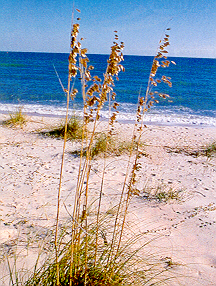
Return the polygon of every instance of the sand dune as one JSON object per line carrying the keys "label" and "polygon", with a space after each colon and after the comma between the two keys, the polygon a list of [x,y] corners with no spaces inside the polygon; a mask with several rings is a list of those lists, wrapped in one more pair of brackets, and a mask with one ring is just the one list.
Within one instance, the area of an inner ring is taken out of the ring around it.
{"label": "sand dune", "polygon": [[[176,265],[174,269],[179,276],[184,275],[178,280],[184,285],[216,285],[216,156],[206,157],[204,147],[216,141],[216,128],[204,127],[174,126],[152,126],[146,128],[142,138],[144,145],[145,154],[140,160],[142,168],[138,175],[137,188],[141,193],[132,199],[128,217],[128,224],[134,227],[134,231],[154,233],[164,235],[151,244],[151,249],[159,254],[160,258],[170,257]],[[58,122],[59,118],[41,117],[31,117],[29,122],[22,128],[10,128],[0,125],[0,255],[10,251],[14,246],[17,237],[21,238],[23,248],[27,247],[27,240],[35,237],[39,240],[46,237],[50,227],[54,226],[56,213],[56,201],[63,144],[62,140],[42,136],[37,131],[45,129],[50,125]],[[78,170],[79,158],[70,152],[79,148],[79,143],[68,142],[66,148],[61,201],[61,221],[66,220],[73,207],[73,198]],[[105,211],[115,203],[119,196],[127,162],[127,155],[116,157],[109,157],[106,162],[105,181],[103,196],[104,203],[103,207]],[[102,157],[92,161],[92,169],[90,185],[90,191],[92,202],[98,194],[103,162]],[[132,134],[132,125],[119,123],[115,125],[116,131],[122,139],[127,138]],[[155,193],[156,189],[158,193],[167,192],[173,193],[173,197],[170,201],[159,200]],[[106,123],[102,122],[99,127],[101,130]],[[1,115],[0,119],[4,120],[7,116]],[[0,264],[0,268],[4,269],[5,265]]]}

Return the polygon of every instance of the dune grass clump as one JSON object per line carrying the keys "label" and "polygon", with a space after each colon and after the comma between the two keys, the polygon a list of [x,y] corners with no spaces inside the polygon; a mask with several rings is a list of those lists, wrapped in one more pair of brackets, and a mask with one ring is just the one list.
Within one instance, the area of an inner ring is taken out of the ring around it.
{"label": "dune grass clump", "polygon": [[101,156],[99,155],[108,156],[120,156],[124,154],[128,154],[131,152],[135,151],[137,148],[137,142],[136,142],[132,140],[122,140],[115,136],[110,135],[103,132],[97,136],[91,150],[92,157]]}
{"label": "dune grass clump", "polygon": [[[88,228],[88,251],[86,254],[86,235],[83,223],[79,227],[79,231],[75,239],[79,244],[79,248],[73,252],[74,265],[70,279],[71,255],[71,223],[65,224],[63,231],[61,228],[59,239],[59,277],[57,275],[55,257],[53,249],[53,244],[48,244],[44,246],[44,250],[49,253],[48,257],[42,265],[34,269],[34,273],[20,285],[27,286],[53,286],[57,285],[57,280],[59,279],[59,285],[67,286],[71,284],[75,286],[129,286],[133,285],[136,286],[147,285],[151,281],[152,285],[157,285],[157,282],[161,283],[164,278],[164,283],[171,278],[165,274],[173,267],[174,263],[171,263],[172,259],[167,257],[159,260],[152,255],[143,251],[146,246],[156,239],[154,232],[147,230],[142,245],[139,241],[143,238],[144,234],[138,233],[127,237],[121,245],[116,256],[111,259],[112,252],[111,251],[113,221],[114,209],[109,209],[106,213],[101,216],[99,222],[90,210],[88,214],[90,218]],[[95,239],[98,232],[97,250],[96,248]],[[126,230],[130,232],[129,225]],[[163,277],[158,280],[159,275]],[[84,267],[87,261],[86,268]]]}
{"label": "dune grass clump", "polygon": [[[144,116],[147,110],[157,103],[160,97],[165,99],[169,95],[153,90],[159,83],[163,82],[171,86],[171,79],[165,76],[157,77],[157,72],[160,67],[165,68],[171,63],[167,60],[167,46],[169,46],[169,37],[167,28],[164,39],[160,41],[157,55],[154,57],[148,81],[148,85],[144,95],[140,94],[138,101],[135,121],[131,141],[117,143],[113,138],[114,124],[116,120],[118,104],[116,100],[116,93],[114,92],[115,80],[119,80],[119,74],[125,69],[121,63],[124,59],[123,55],[124,43],[119,41],[116,30],[115,37],[107,62],[107,66],[102,78],[92,76],[91,72],[94,68],[89,62],[86,48],[82,48],[81,42],[78,38],[80,24],[74,23],[71,32],[70,52],[68,62],[68,86],[63,89],[67,98],[67,108],[65,122],[65,126],[50,132],[51,136],[64,137],[59,185],[57,197],[57,207],[55,228],[54,249],[50,259],[43,265],[36,269],[24,285],[83,286],[145,285],[150,282],[154,284],[154,279],[158,280],[158,276],[168,269],[162,267],[158,272],[153,270],[155,265],[144,259],[147,255],[143,254],[140,258],[138,254],[148,242],[135,247],[140,235],[133,235],[128,238],[126,228],[127,223],[126,219],[133,196],[138,174],[142,167],[140,159],[143,154],[141,138],[143,134],[144,122]],[[79,167],[72,210],[69,214],[71,219],[70,231],[62,235],[60,221],[60,212],[64,158],[67,138],[71,136],[77,138],[76,132],[81,140],[81,146]],[[116,206],[115,213],[111,216],[105,217],[102,206],[107,203],[103,198],[104,184],[106,177],[106,161],[108,153],[120,154],[127,149],[128,153],[125,174],[119,190],[119,195],[116,199]],[[91,204],[90,193],[91,176],[93,160],[100,153],[104,154],[104,164],[101,171],[98,196],[94,204],[94,222],[89,210]],[[74,80],[78,74],[81,81],[81,92],[83,99],[83,124],[79,124],[77,119],[68,119],[69,103],[70,99],[74,100],[78,91],[74,86]],[[106,124],[106,133],[101,133],[98,137],[97,128],[100,121],[101,111],[106,103],[108,103],[110,116]],[[89,127],[91,121],[91,132]]]}
{"label": "dune grass clump", "polygon": [[159,192],[155,195],[156,199],[160,202],[167,202],[175,200],[175,201],[179,201],[181,200],[181,196],[180,195],[181,191],[172,189],[173,188],[169,188],[168,191],[163,191]]}
{"label": "dune grass clump", "polygon": [[188,156],[191,156],[196,158],[200,156],[204,156],[211,157],[215,155],[216,153],[216,142],[214,142],[210,144],[209,145],[200,147],[199,149],[191,148],[187,146],[179,148],[179,147],[174,148],[166,147],[166,149],[168,152],[172,152],[177,153],[184,154]]}
{"label": "dune grass clump", "polygon": [[[170,78],[164,76],[157,78],[157,70],[161,67],[168,67],[170,63],[167,59],[167,52],[166,48],[169,44],[169,36],[166,32],[164,39],[160,42],[157,55],[154,57],[146,91],[144,96],[139,96],[135,123],[128,154],[128,161],[125,172],[124,180],[121,187],[115,214],[109,221],[110,232],[107,238],[101,230],[101,222],[104,215],[102,211],[104,183],[106,179],[106,161],[108,151],[117,152],[116,144],[113,140],[113,132],[119,105],[116,101],[116,93],[114,92],[115,80],[119,80],[119,73],[125,70],[121,63],[124,59],[123,55],[124,43],[118,41],[117,31],[115,31],[115,37],[107,63],[107,67],[102,78],[90,75],[94,67],[88,63],[87,51],[78,40],[79,23],[73,25],[71,36],[71,49],[69,57],[69,65],[68,88],[64,89],[67,95],[67,108],[69,104],[69,98],[75,99],[77,91],[70,82],[79,74],[81,81],[81,91],[83,99],[83,123],[82,134],[86,134],[86,137],[82,136],[79,170],[75,194],[74,205],[72,213],[71,239],[68,246],[68,255],[62,254],[58,245],[59,229],[60,203],[62,168],[61,168],[56,221],[55,246],[55,276],[57,286],[64,285],[136,285],[136,281],[140,280],[137,285],[143,285],[148,283],[143,271],[139,271],[139,279],[131,280],[132,274],[128,273],[129,266],[138,251],[137,249],[131,253],[123,250],[128,250],[132,244],[132,240],[125,243],[125,237],[126,218],[130,202],[133,196],[133,190],[136,183],[136,177],[142,166],[139,160],[143,153],[140,148],[144,125],[144,116],[147,110],[156,103],[160,97],[166,99],[168,95],[154,91],[154,87],[163,82],[171,86]],[[93,232],[91,225],[91,218],[88,213],[90,203],[89,194],[89,185],[91,181],[92,159],[101,152],[105,154],[98,197],[94,211],[96,215]],[[107,101],[110,115],[106,127],[107,132],[97,136],[97,127],[100,120],[101,111]],[[67,263],[67,269],[62,269],[61,264],[69,256],[71,261]],[[127,147],[121,145],[121,152]],[[88,126],[91,121],[91,133]],[[64,139],[63,155],[65,148],[65,141]],[[67,127],[67,114],[65,127]],[[103,241],[101,246],[101,236]]]}
{"label": "dune grass clump", "polygon": [[[71,280],[70,277],[71,249],[71,240],[67,241],[60,241],[61,247],[59,251],[59,285],[63,285],[68,286],[70,283],[75,286],[81,286],[85,285],[90,286],[98,286],[135,285],[143,285],[138,283],[141,276],[146,277],[148,276],[148,271],[140,270],[136,270],[133,263],[137,263],[138,259],[135,255],[137,253],[130,249],[137,240],[137,236],[127,241],[123,247],[121,247],[115,263],[113,261],[109,261],[110,257],[110,238],[107,234],[110,229],[110,217],[108,214],[104,219],[100,221],[99,230],[100,235],[98,240],[97,253],[95,254],[95,238],[98,226],[95,220],[89,224],[88,247],[88,251],[86,254],[85,242],[85,233],[81,228],[76,238],[79,242],[79,252],[75,251],[73,257],[76,263],[72,271]],[[56,265],[54,256],[52,256],[40,267],[34,273],[23,285],[28,286],[53,286],[57,285],[57,280]],[[71,230],[68,224],[67,237]],[[95,255],[99,258],[95,262]],[[66,236],[66,234],[62,234],[62,238]],[[84,268],[87,258],[87,266]]]}
{"label": "dune grass clump", "polygon": [[207,157],[210,157],[216,154],[216,142],[214,142],[208,146],[207,147],[205,150],[205,152]]}
{"label": "dune grass clump", "polygon": [[[100,134],[95,135],[95,139],[90,152],[91,152],[91,157],[95,159],[99,157],[111,157],[116,156],[127,155],[131,152],[135,152],[137,148],[137,143],[132,140],[122,140],[119,138],[115,136],[110,135],[104,132],[98,133]],[[76,150],[70,153],[77,156],[86,156],[87,152],[87,148],[85,147],[81,150]],[[144,151],[143,149],[143,155],[147,156]]]}
{"label": "dune grass clump", "polygon": [[154,201],[166,203],[176,201],[182,201],[184,198],[184,193],[182,189],[171,187],[165,184],[160,184],[160,185],[153,187],[146,187],[146,188],[141,190],[137,189],[134,189],[134,194],[149,201]]}
{"label": "dune grass clump", "polygon": [[114,150],[115,142],[111,136],[107,134],[102,132],[102,133],[97,136],[96,140],[93,146],[91,151],[92,157],[94,157],[102,153],[103,155],[105,152],[107,153]]}
{"label": "dune grass clump", "polygon": [[[68,120],[67,125],[67,139],[71,140],[78,139],[82,139],[82,123],[80,119],[76,116],[73,116]],[[65,124],[63,123],[59,126],[49,131],[42,132],[43,135],[50,136],[58,138],[64,138],[65,132]]]}
{"label": "dune grass clump", "polygon": [[10,118],[4,121],[3,120],[3,125],[10,126],[20,126],[22,127],[27,121],[27,119],[25,115],[23,114],[22,107],[19,107],[21,108],[17,108],[19,109],[13,113],[11,113],[9,114]]}

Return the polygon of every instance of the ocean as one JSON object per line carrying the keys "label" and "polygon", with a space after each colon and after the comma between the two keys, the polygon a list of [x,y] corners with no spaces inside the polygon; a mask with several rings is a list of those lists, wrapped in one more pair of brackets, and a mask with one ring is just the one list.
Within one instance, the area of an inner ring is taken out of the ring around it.
{"label": "ocean", "polygon": [[[56,53],[6,52],[0,52],[0,113],[9,113],[14,111],[21,106],[26,113],[37,115],[44,115],[64,116],[66,108],[66,98],[63,92],[57,76],[54,69],[56,69],[64,87],[67,87],[68,67],[68,54]],[[216,59],[170,57],[169,60],[175,61],[176,65],[172,64],[167,68],[160,68],[159,76],[163,75],[171,77],[172,84],[171,88],[163,83],[158,84],[155,90],[164,93],[169,94],[170,98],[164,100],[162,99],[149,110],[145,116],[145,123],[154,124],[209,126],[216,126]],[[133,56],[125,55],[123,64],[126,71],[119,74],[119,81],[115,81],[115,85],[114,90],[117,94],[116,101],[120,104],[118,108],[119,112],[117,119],[120,121],[130,121],[135,119],[135,115],[139,93],[144,96],[152,63],[153,57],[147,56]],[[88,56],[90,60],[90,64],[95,67],[91,74],[102,77],[106,68],[108,56],[102,55],[90,54]],[[82,97],[80,92],[80,82],[78,76],[75,81],[75,85],[79,90],[75,100],[70,102],[70,114],[76,113],[77,115],[81,114],[82,106]],[[106,105],[101,114],[102,119],[107,119],[108,113]]]}

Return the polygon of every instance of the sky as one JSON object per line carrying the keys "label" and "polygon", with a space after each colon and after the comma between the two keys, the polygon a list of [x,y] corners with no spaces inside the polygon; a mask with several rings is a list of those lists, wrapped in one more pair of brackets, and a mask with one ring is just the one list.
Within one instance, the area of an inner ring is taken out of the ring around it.
{"label": "sky", "polygon": [[74,20],[80,16],[80,36],[85,39],[82,43],[83,47],[87,48],[89,53],[98,54],[108,54],[114,38],[114,30],[118,31],[119,39],[125,43],[125,47],[124,54],[133,55],[154,55],[158,46],[159,41],[163,35],[166,28],[171,28],[170,33],[170,40],[169,55],[180,57],[203,57],[216,58],[216,0],[99,0],[0,0],[0,51],[46,52],[68,53],[69,49],[71,22],[71,18],[73,6],[81,11],[81,13],[76,12]]}

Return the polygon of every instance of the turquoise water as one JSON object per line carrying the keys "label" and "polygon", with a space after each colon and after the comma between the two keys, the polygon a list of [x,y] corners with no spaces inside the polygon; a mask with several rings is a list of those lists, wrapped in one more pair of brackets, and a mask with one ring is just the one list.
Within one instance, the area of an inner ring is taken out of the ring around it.
{"label": "turquoise water", "polygon": [[[14,110],[19,106],[23,106],[25,112],[33,113],[41,115],[49,114],[60,115],[65,115],[66,99],[53,67],[55,67],[64,86],[67,87],[67,82],[68,54],[40,53],[6,52],[0,52],[0,112],[10,112]],[[172,101],[162,100],[151,109],[146,115],[146,122],[166,124],[186,124],[216,126],[216,59],[180,58],[169,58],[177,63],[165,69],[161,69],[161,75],[171,76],[173,85],[171,89],[166,84],[159,84],[156,90],[169,94]],[[123,64],[126,71],[119,74],[119,81],[115,81],[115,92],[118,94],[116,99],[120,104],[119,108],[120,114],[118,120],[133,120],[139,92],[144,96],[153,57],[137,56],[125,56]],[[107,55],[89,55],[90,62],[95,68],[92,74],[102,77],[105,70],[108,57]],[[71,102],[70,109],[80,113],[82,108],[82,99],[79,92],[74,102]],[[80,83],[78,77],[75,83],[76,87],[80,90]],[[108,113],[106,109],[102,112],[102,117],[106,118]]]}

